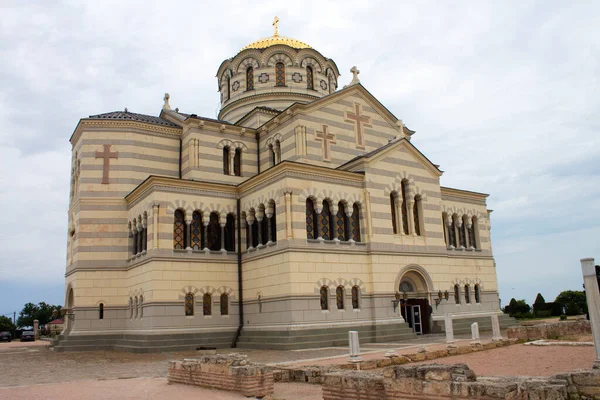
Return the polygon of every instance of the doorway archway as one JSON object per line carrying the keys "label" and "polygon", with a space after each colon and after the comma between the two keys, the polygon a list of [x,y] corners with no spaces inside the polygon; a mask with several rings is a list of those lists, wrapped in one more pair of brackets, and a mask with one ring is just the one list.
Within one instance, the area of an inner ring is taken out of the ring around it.
{"label": "doorway archway", "polygon": [[433,309],[430,304],[431,294],[433,291],[433,283],[430,276],[424,268],[418,265],[412,264],[404,267],[397,276],[395,284],[395,291],[401,293],[401,302],[400,311],[404,319],[414,331],[425,334],[430,333],[431,327],[430,320]]}

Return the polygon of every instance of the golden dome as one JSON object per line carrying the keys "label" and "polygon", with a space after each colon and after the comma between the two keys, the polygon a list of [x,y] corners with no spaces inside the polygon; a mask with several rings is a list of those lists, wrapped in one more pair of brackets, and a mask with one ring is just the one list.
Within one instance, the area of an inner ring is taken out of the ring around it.
{"label": "golden dome", "polygon": [[286,45],[296,49],[312,48],[305,43],[292,38],[285,37],[279,36],[278,31],[278,24],[279,20],[276,16],[273,23],[274,29],[274,35],[270,37],[257,40],[244,47],[240,51],[248,49],[263,49],[272,46],[281,44],[282,45]]}

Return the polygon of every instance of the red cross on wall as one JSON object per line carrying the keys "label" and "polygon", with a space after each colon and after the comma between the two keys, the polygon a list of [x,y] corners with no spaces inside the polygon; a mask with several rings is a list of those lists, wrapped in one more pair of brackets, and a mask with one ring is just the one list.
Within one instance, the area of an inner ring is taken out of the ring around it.
{"label": "red cross on wall", "polygon": [[110,158],[118,159],[118,152],[110,152],[111,144],[103,144],[104,152],[96,151],[95,159],[103,158],[103,174],[101,184],[109,184],[109,174]]}
{"label": "red cross on wall", "polygon": [[364,148],[364,137],[362,127],[363,123],[365,127],[372,127],[371,122],[371,118],[360,114],[360,104],[356,103],[354,105],[355,111],[354,113],[350,112],[346,112],[346,122],[352,122],[356,124],[356,146]]}
{"label": "red cross on wall", "polygon": [[336,144],[335,138],[334,134],[328,132],[328,126],[323,124],[323,131],[316,131],[316,141],[323,141],[323,161],[330,161],[330,144]]}

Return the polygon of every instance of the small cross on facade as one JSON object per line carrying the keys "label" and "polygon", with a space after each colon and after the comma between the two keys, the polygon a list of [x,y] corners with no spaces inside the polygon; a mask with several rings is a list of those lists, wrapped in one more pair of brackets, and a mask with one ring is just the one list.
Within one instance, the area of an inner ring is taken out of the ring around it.
{"label": "small cross on facade", "polygon": [[95,159],[102,158],[103,160],[103,175],[101,183],[104,184],[109,184],[109,176],[110,158],[118,159],[118,152],[110,152],[111,144],[103,144],[104,152],[96,151]]}
{"label": "small cross on facade", "polygon": [[336,144],[335,138],[334,134],[328,132],[328,126],[323,124],[323,131],[316,131],[316,141],[322,141],[323,145],[323,161],[330,161],[330,144]]}
{"label": "small cross on facade", "polygon": [[356,103],[354,105],[355,111],[354,113],[350,112],[346,112],[346,122],[352,122],[356,124],[356,146],[360,148],[364,148],[364,137],[362,127],[364,123],[364,127],[372,127],[371,122],[371,118],[360,114],[360,104]]}

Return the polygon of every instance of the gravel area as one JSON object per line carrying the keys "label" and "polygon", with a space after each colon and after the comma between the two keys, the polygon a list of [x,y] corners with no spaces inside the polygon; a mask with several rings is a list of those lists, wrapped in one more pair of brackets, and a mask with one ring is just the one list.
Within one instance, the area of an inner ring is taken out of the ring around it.
{"label": "gravel area", "polygon": [[568,372],[576,369],[591,368],[595,358],[595,351],[593,347],[572,347],[564,346],[542,347],[519,345],[512,345],[491,350],[457,356],[446,357],[418,364],[428,364],[433,363],[446,364],[465,363],[479,376],[550,376],[555,374]]}

